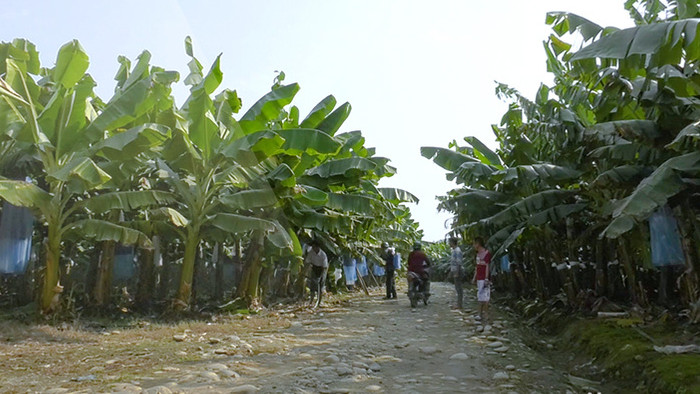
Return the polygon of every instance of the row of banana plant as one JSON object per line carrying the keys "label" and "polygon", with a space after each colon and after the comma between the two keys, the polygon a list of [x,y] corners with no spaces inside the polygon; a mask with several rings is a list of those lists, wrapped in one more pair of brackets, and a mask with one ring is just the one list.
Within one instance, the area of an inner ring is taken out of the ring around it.
{"label": "row of banana plant", "polygon": [[[453,231],[468,238],[482,233],[496,256],[508,255],[516,268],[513,276],[520,286],[545,298],[563,292],[574,305],[587,291],[644,304],[651,296],[663,301],[668,268],[662,268],[661,282],[646,283],[647,276],[656,277],[651,268],[648,217],[666,205],[674,212],[683,242],[686,266],[675,272],[681,300],[686,305],[700,300],[700,204],[700,15],[696,1],[627,1],[625,5],[637,24],[629,29],[605,28],[577,15],[560,12],[547,14],[547,22],[554,30],[544,44],[548,70],[554,79],[554,85],[541,84],[534,99],[528,99],[506,84],[497,84],[496,94],[510,105],[499,124],[492,127],[499,146],[494,152],[475,137],[464,138],[466,145],[453,142],[448,148],[424,147],[421,153],[449,172],[447,177],[461,185],[440,198],[440,208],[453,213]],[[566,41],[583,43],[576,48]]]}
{"label": "row of banana plant", "polygon": [[[185,40],[189,72],[183,81],[189,88],[189,98],[178,108],[172,94],[172,85],[179,82],[180,74],[152,65],[149,51],[142,52],[134,62],[120,56],[114,95],[105,102],[94,93],[96,84],[88,72],[89,57],[77,41],[68,42],[59,50],[54,67],[41,67],[35,45],[21,38],[0,46],[0,198],[16,205],[31,208],[38,217],[43,277],[39,298],[42,311],[50,312],[60,289],[62,266],[69,264],[62,254],[68,246],[89,241],[97,267],[97,280],[89,298],[96,306],[109,302],[115,247],[119,244],[138,244],[143,279],[152,282],[154,236],[180,250],[180,277],[174,305],[182,309],[192,306],[193,277],[202,249],[236,244],[243,252],[244,271],[236,295],[251,304],[261,293],[260,273],[264,265],[293,260],[299,268],[303,243],[317,238],[331,255],[372,252],[372,246],[384,241],[409,243],[421,235],[404,202],[418,202],[414,196],[404,190],[378,187],[379,180],[395,173],[388,160],[366,146],[361,131],[338,132],[352,110],[348,102],[338,106],[334,96],[325,97],[302,119],[298,107],[290,105],[299,89],[299,84],[284,84],[284,73],[278,74],[270,91],[239,116],[243,104],[236,91],[222,88],[221,54],[207,71],[194,55],[190,37]],[[152,295],[148,290],[138,298],[148,300]]]}

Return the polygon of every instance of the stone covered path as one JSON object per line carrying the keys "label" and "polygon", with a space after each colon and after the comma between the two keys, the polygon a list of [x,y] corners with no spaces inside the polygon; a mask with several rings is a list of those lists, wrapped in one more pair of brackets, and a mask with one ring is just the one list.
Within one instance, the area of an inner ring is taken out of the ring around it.
{"label": "stone covered path", "polygon": [[475,318],[476,300],[468,289],[464,312],[449,309],[455,291],[447,284],[435,283],[430,305],[411,309],[404,293],[396,300],[383,300],[378,292],[369,297],[359,294],[342,307],[324,307],[294,314],[291,325],[275,333],[265,332],[263,340],[285,342],[285,351],[228,356],[222,352],[213,352],[210,359],[164,369],[159,376],[141,379],[139,386],[127,384],[111,387],[111,391],[142,391],[152,393],[187,392],[332,393],[380,392],[393,393],[444,393],[467,392],[494,393],[570,393],[587,392],[591,389],[580,385],[582,381],[558,370],[546,359],[520,341],[516,322],[496,313],[492,325],[484,327]]}

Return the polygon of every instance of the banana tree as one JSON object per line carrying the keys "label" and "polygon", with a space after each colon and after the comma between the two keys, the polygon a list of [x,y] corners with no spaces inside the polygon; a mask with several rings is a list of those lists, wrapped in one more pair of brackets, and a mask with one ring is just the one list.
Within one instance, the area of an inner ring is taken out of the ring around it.
{"label": "banana tree", "polygon": [[273,160],[276,155],[326,154],[335,152],[339,146],[329,135],[320,130],[301,127],[294,127],[282,130],[279,124],[283,107],[291,102],[299,88],[298,84],[276,85],[273,90],[261,98],[237,121],[234,116],[242,107],[236,91],[224,90],[212,98],[222,79],[218,57],[206,75],[199,61],[194,57],[190,38],[186,42],[186,52],[191,57],[189,75],[184,81],[190,85],[190,96],[182,108],[172,113],[166,121],[173,128],[173,137],[164,148],[162,156],[155,164],[161,179],[179,196],[175,209],[187,220],[179,231],[185,250],[176,301],[178,307],[184,308],[190,305],[195,257],[203,232],[212,227],[233,234],[250,234],[248,263],[256,272],[244,274],[253,278],[242,287],[257,289],[258,268],[265,239],[277,248],[293,250],[294,240],[274,212],[277,201],[271,182],[293,180],[289,167]]}
{"label": "banana tree", "polygon": [[[112,177],[99,166],[101,162],[129,159],[148,149],[164,142],[170,136],[167,127],[152,123],[143,116],[169,98],[165,94],[168,85],[177,79],[177,73],[150,68],[148,64],[149,53],[145,52],[128,82],[105,105],[93,94],[94,80],[86,73],[89,63],[88,56],[76,40],[63,46],[58,53],[55,66],[51,69],[40,69],[33,46],[11,44],[12,50],[4,52],[4,72],[0,81],[0,93],[4,103],[20,118],[19,122],[2,128],[13,132],[15,140],[32,144],[29,153],[40,163],[41,172],[36,182],[0,179],[0,196],[13,204],[34,208],[47,228],[44,281],[40,298],[41,311],[48,312],[53,308],[52,301],[61,290],[59,283],[59,263],[63,237],[72,232],[100,241],[112,240],[124,243],[149,242],[142,233],[121,225],[83,215],[90,200],[83,197],[88,193],[102,189]],[[35,82],[38,73],[44,78]]]}
{"label": "banana tree", "polygon": [[[365,147],[361,132],[355,131],[337,134],[350,111],[350,105],[346,103],[336,108],[336,99],[329,95],[316,105],[304,120],[297,121],[298,109],[282,110],[280,121],[274,125],[278,134],[286,138],[284,149],[278,154],[268,160],[272,184],[285,219],[284,225],[289,233],[307,241],[312,238],[322,241],[325,250],[332,255],[338,255],[344,251],[356,253],[371,250],[371,246],[377,242],[372,233],[381,227],[382,218],[391,213],[393,208],[403,201],[418,201],[410,193],[397,189],[377,189],[376,184],[383,177],[392,175],[396,170],[387,165],[388,160],[374,156],[374,151]],[[295,143],[289,137],[296,126],[314,129],[332,138],[334,147],[323,151]],[[238,297],[251,299],[253,286],[239,286]],[[298,279],[302,278],[298,258],[291,269]],[[419,233],[415,232],[403,238],[412,241]],[[256,266],[252,265],[246,269],[257,270]],[[394,223],[400,222],[397,215]]]}
{"label": "banana tree", "polygon": [[[580,16],[564,13],[550,13],[546,21],[553,26],[553,33],[545,44],[548,69],[554,77],[555,86],[541,85],[534,100],[529,100],[507,85],[498,84],[497,96],[509,100],[509,109],[493,130],[500,145],[496,159],[480,144],[467,140],[471,147],[423,148],[423,154],[448,171],[448,177],[466,185],[441,198],[441,208],[455,212],[455,230],[492,233],[491,240],[501,251],[508,246],[521,251],[519,259],[535,265],[537,281],[546,273],[539,259],[558,261],[563,256],[552,245],[564,242],[570,259],[596,259],[600,271],[608,270],[605,258],[621,260],[630,298],[638,301],[635,263],[644,259],[645,238],[642,223],[651,213],[668,203],[680,214],[679,222],[687,241],[684,246],[698,243],[696,212],[693,202],[698,185],[697,122],[700,117],[698,74],[698,8],[694,1],[671,2],[675,5],[662,14],[663,2],[650,1],[630,2],[625,4],[639,25],[629,29],[604,28]],[[583,48],[575,48],[562,40],[570,33],[581,34]],[[690,267],[698,254],[692,246],[685,249]]]}

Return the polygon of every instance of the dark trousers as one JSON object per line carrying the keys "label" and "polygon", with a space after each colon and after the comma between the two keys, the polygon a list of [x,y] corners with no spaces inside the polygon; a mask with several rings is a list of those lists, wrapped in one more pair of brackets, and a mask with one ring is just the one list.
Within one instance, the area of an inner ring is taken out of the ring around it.
{"label": "dark trousers", "polygon": [[457,270],[459,271],[453,272],[455,271],[452,272],[457,298],[457,303],[456,307],[461,309],[463,306],[463,297],[462,274],[462,269]]}
{"label": "dark trousers", "polygon": [[311,299],[312,303],[316,294],[318,295],[318,299],[317,303],[321,304],[320,303],[322,296],[325,279],[326,273],[327,268],[323,267],[316,266],[312,266],[311,274],[309,280],[309,286],[311,293]]}
{"label": "dark trousers", "polygon": [[395,280],[394,282],[395,271],[393,270],[386,270],[386,297],[390,299],[391,298],[397,298],[397,294],[395,288]]}

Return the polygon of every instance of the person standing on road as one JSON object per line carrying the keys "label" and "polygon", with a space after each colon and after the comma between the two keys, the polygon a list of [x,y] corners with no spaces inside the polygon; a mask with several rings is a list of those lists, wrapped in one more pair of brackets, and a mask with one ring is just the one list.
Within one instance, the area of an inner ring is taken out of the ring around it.
{"label": "person standing on road", "polygon": [[327,256],[323,250],[321,249],[318,241],[314,240],[311,244],[311,248],[307,253],[304,263],[311,266],[310,284],[309,285],[311,293],[310,303],[313,304],[316,293],[318,297],[315,306],[316,307],[320,306],[321,302],[324,284],[329,264]]}
{"label": "person standing on road", "polygon": [[472,282],[477,284],[477,299],[479,303],[479,315],[483,324],[486,324],[488,320],[488,309],[490,298],[490,272],[489,265],[491,261],[491,254],[485,247],[483,237],[476,237],[473,242],[473,245],[476,252],[476,267],[474,276]]}
{"label": "person standing on road", "polygon": [[395,272],[394,260],[395,252],[393,248],[389,246],[389,244],[383,241],[382,246],[382,257],[385,263],[386,293],[385,299],[396,299],[397,297],[395,286],[394,278]]}
{"label": "person standing on road", "polygon": [[462,286],[463,268],[462,262],[463,260],[463,253],[459,247],[457,238],[452,237],[449,241],[449,244],[452,249],[450,260],[451,275],[452,275],[454,281],[455,289],[457,296],[457,301],[453,308],[458,309],[463,309],[463,290]]}

